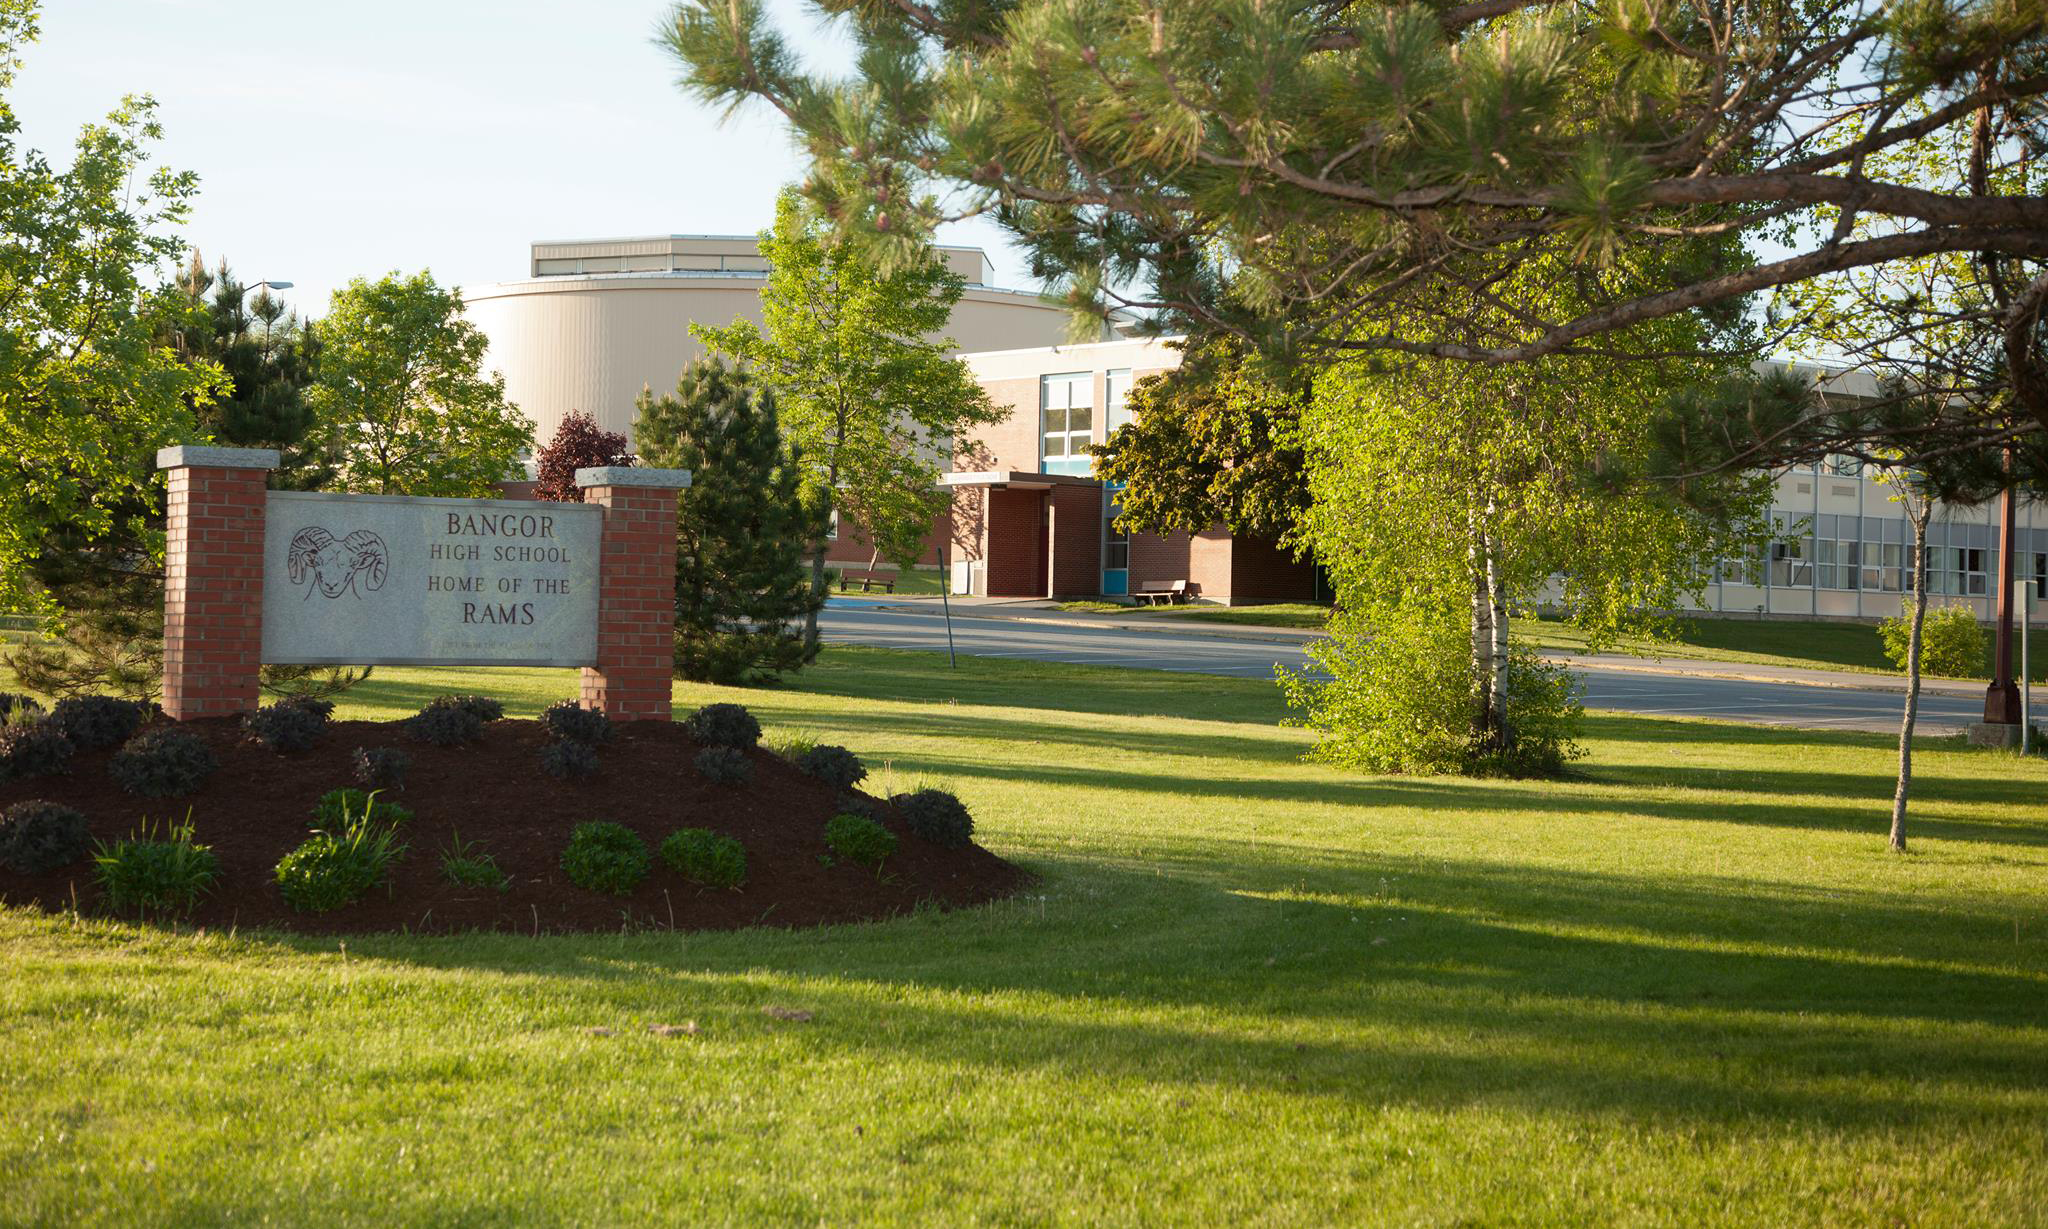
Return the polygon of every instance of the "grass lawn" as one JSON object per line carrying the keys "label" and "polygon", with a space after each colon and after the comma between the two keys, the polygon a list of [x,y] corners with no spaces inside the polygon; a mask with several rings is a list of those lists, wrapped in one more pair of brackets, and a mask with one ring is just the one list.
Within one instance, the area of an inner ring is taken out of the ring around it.
{"label": "grass lawn", "polygon": [[[1678,624],[1676,642],[1629,640],[1609,650],[1662,658],[1718,660],[1781,667],[1889,673],[1897,673],[1885,655],[1876,625],[1820,621],[1729,619],[1685,619]],[[1585,653],[1587,640],[1577,628],[1554,620],[1521,620],[1515,630],[1527,634],[1532,645],[1546,652]],[[2031,631],[2031,672],[2036,682],[2048,679],[2048,628]],[[1976,677],[1988,681],[1988,673]]]}
{"label": "grass lawn", "polygon": [[[860,750],[882,782],[949,781],[976,811],[984,842],[1042,876],[1024,897],[979,910],[813,932],[325,939],[186,933],[0,909],[0,1223],[850,1221],[1000,1222],[2039,1223],[2048,1204],[2048,764],[1926,743],[1912,855],[1884,852],[1890,754],[1884,737],[1597,716],[1580,778],[1560,783],[1359,778],[1303,763],[1270,683],[989,660],[836,648],[795,687],[754,693],[680,686],[682,703],[738,698],[774,731],[802,728]],[[382,671],[346,705],[349,716],[398,716],[442,690],[489,691],[526,713],[571,690],[569,672]],[[688,1022],[695,1036],[657,1037],[648,1026]],[[802,1024],[766,1015],[771,1005],[816,1013]]]}
{"label": "grass lawn", "polygon": [[1280,603],[1252,606],[1229,607],[1213,605],[1137,606],[1105,601],[1084,601],[1061,602],[1060,609],[1148,618],[1183,620],[1221,624],[1317,629],[1324,625],[1331,609],[1328,605],[1309,603]]}
{"label": "grass lawn", "polygon": [[[885,564],[876,570],[882,574],[893,574],[896,581],[893,596],[924,598],[936,598],[941,596],[943,575],[937,568],[901,570]],[[843,573],[865,573],[868,569],[859,565],[835,565],[831,569],[830,590],[835,596],[840,592],[838,577]],[[879,587],[872,591],[873,595],[890,596]],[[856,583],[849,593],[858,596],[862,594]]]}

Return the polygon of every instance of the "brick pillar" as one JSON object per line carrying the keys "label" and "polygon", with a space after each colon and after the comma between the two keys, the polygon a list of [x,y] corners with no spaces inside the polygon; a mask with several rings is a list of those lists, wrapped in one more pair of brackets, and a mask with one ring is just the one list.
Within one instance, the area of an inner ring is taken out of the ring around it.
{"label": "brick pillar", "polygon": [[174,720],[230,716],[258,707],[261,657],[266,475],[280,460],[275,450],[177,446],[158,451],[157,467],[167,472],[168,499],[162,708]]}
{"label": "brick pillar", "polygon": [[615,721],[671,719],[677,493],[691,484],[688,470],[601,467],[580,469],[574,475],[586,502],[603,507],[597,647],[597,664],[582,671],[581,701],[584,707],[602,710]]}

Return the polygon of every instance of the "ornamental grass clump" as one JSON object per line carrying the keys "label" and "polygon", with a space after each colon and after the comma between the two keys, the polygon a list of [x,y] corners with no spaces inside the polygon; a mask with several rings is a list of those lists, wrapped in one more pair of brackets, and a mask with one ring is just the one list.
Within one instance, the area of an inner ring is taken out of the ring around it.
{"label": "ornamental grass clump", "polygon": [[599,758],[593,746],[583,742],[570,740],[560,740],[546,744],[540,754],[540,766],[545,773],[561,779],[577,779],[595,774],[599,767]]}
{"label": "ornamental grass clump", "polygon": [[602,710],[586,708],[574,700],[563,700],[549,706],[541,715],[541,721],[552,739],[595,747],[609,740],[611,733],[611,721]]}
{"label": "ornamental grass clump", "polygon": [[219,766],[214,755],[197,733],[174,727],[158,727],[133,736],[109,761],[109,772],[126,792],[157,798],[180,797],[196,790]]}
{"label": "ornamental grass clump", "polygon": [[482,888],[503,893],[511,887],[509,876],[496,864],[494,857],[475,842],[466,842],[455,832],[450,847],[442,852],[442,877],[459,886]]}
{"label": "ornamental grass clump", "polygon": [[645,879],[651,864],[651,857],[644,841],[630,829],[613,822],[597,821],[580,824],[574,830],[561,859],[562,868],[572,883],[587,889],[617,895],[627,895]]}
{"label": "ornamental grass clump", "polygon": [[83,859],[92,848],[86,818],[75,809],[46,800],[31,800],[14,804],[0,814],[0,864],[20,874],[39,874],[58,869]]}
{"label": "ornamental grass clump", "polygon": [[118,746],[130,738],[141,725],[145,712],[144,706],[138,702],[105,696],[73,696],[60,701],[52,708],[46,720],[66,737],[78,750],[90,752]]}
{"label": "ornamental grass clump", "polygon": [[857,756],[842,746],[820,745],[811,748],[795,759],[795,765],[804,774],[841,789],[849,789],[867,776],[867,771]]}
{"label": "ornamental grass clump", "polygon": [[45,719],[0,727],[0,781],[66,773],[74,750],[73,744],[61,731]]}
{"label": "ornamental grass clump", "polygon": [[97,878],[109,907],[115,912],[174,917],[189,913],[219,878],[219,860],[209,847],[196,844],[189,809],[184,823],[171,825],[160,837],[148,823],[134,837],[96,848],[93,859]]}
{"label": "ornamental grass clump", "polygon": [[328,791],[316,803],[313,809],[314,818],[328,829],[337,829],[355,821],[366,822],[394,828],[410,822],[414,815],[408,808],[380,799],[377,791],[366,791],[356,788],[344,787]]}
{"label": "ornamental grass clump", "polygon": [[36,698],[22,693],[0,692],[0,725],[9,725],[25,723],[41,719],[45,714],[44,706]]}
{"label": "ornamental grass clump", "polygon": [[922,839],[942,847],[955,848],[964,847],[970,843],[974,826],[972,818],[966,807],[951,793],[942,790],[926,788],[892,799],[908,830]]}
{"label": "ornamental grass clump", "polygon": [[761,728],[757,719],[744,706],[728,703],[715,703],[699,708],[684,721],[686,731],[693,740],[706,747],[725,747],[750,751],[760,743]]}
{"label": "ornamental grass clump", "polygon": [[694,883],[713,888],[738,888],[745,882],[747,871],[745,848],[737,839],[700,828],[682,828],[672,833],[660,846],[659,854],[665,864]]}
{"label": "ornamental grass clump", "polygon": [[437,746],[450,747],[463,745],[480,737],[484,721],[475,709],[462,703],[462,697],[444,696],[431,701],[406,722],[407,733],[416,740]]}
{"label": "ornamental grass clump", "polygon": [[359,785],[371,790],[402,789],[404,779],[411,765],[411,755],[404,750],[390,747],[358,748],[352,756],[352,775]]}
{"label": "ornamental grass clump", "polygon": [[752,781],[754,768],[745,752],[732,747],[707,747],[698,753],[693,762],[700,775],[715,783],[727,785],[741,785]]}
{"label": "ornamental grass clump", "polygon": [[849,861],[878,866],[897,849],[897,838],[879,823],[866,817],[849,813],[840,813],[827,822],[825,829],[825,841],[833,853]]}
{"label": "ornamental grass clump", "polygon": [[[314,746],[327,724],[327,717],[317,706],[325,701],[297,702],[288,700],[260,708],[244,717],[243,725],[249,739],[268,750],[281,754],[301,752]],[[328,712],[333,705],[327,704]]]}
{"label": "ornamental grass clump", "polygon": [[302,913],[328,912],[357,902],[371,890],[388,884],[389,868],[407,851],[391,827],[356,821],[337,832],[317,832],[281,859],[275,869],[275,879],[288,906]]}

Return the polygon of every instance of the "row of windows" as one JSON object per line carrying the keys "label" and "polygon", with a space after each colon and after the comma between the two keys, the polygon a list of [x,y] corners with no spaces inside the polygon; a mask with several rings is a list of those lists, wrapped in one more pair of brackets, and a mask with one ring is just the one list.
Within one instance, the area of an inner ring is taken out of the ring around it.
{"label": "row of windows", "polygon": [[[1093,468],[1088,448],[1094,441],[1094,373],[1082,372],[1041,376],[1041,472],[1087,474]],[[1130,421],[1128,400],[1133,374],[1128,368],[1109,371],[1105,378],[1105,434],[1111,434]]]}
{"label": "row of windows", "polygon": [[[1804,537],[1771,542],[1764,565],[1754,560],[1726,560],[1719,567],[1716,578],[1727,584],[1763,585],[1767,576],[1769,586],[1897,593],[1910,592],[1913,570],[1913,547],[1897,543]],[[1990,593],[1989,566],[1996,556],[1980,547],[1929,546],[1928,551],[1928,592],[1933,595],[1982,597]],[[2032,552],[2021,561],[2029,564],[2037,597],[2048,598],[2048,552]]]}
{"label": "row of windows", "polygon": [[638,272],[762,272],[768,269],[767,259],[756,255],[724,255],[652,254],[625,256],[600,256],[536,260],[534,270],[536,276],[543,277],[601,273]]}

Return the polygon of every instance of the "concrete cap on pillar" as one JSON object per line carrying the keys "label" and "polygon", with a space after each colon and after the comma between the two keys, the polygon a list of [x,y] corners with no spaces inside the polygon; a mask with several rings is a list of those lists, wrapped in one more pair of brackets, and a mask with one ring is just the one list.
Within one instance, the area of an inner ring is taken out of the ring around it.
{"label": "concrete cap on pillar", "polygon": [[578,468],[574,473],[573,482],[579,487],[633,487],[667,489],[683,489],[691,486],[691,471],[683,469],[649,468],[624,466]]}
{"label": "concrete cap on pillar", "polygon": [[159,470],[196,467],[215,468],[272,470],[280,464],[281,452],[273,449],[247,449],[209,446],[179,445],[160,449],[156,455],[156,465]]}

